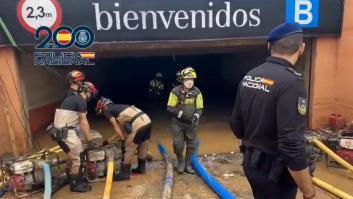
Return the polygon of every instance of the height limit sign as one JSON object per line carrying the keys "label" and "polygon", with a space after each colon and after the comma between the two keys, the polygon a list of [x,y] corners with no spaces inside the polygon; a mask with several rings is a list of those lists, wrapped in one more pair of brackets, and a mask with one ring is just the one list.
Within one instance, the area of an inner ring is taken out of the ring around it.
{"label": "height limit sign", "polygon": [[20,0],[17,6],[17,17],[22,27],[29,32],[34,34],[37,28],[44,26],[54,29],[58,28],[61,24],[62,18],[62,11],[60,6],[57,0]]}

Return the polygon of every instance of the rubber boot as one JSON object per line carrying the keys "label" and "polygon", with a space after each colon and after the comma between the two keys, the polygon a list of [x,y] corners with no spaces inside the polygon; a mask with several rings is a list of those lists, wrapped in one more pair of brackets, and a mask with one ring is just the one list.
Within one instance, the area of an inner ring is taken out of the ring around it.
{"label": "rubber boot", "polygon": [[149,162],[151,162],[153,160],[153,156],[151,152],[147,152],[146,156],[146,160]]}
{"label": "rubber boot", "polygon": [[73,192],[77,192],[82,193],[87,192],[91,190],[91,186],[84,182],[83,181],[82,177],[79,175],[70,175],[69,177],[70,191]]}
{"label": "rubber boot", "polygon": [[192,159],[192,157],[193,153],[187,150],[186,152],[185,161],[185,172],[189,174],[195,174],[194,168],[193,170],[191,163]]}
{"label": "rubber boot", "polygon": [[138,159],[138,167],[134,169],[131,170],[132,173],[137,174],[143,174],[145,173],[145,169],[146,163],[145,159]]}
{"label": "rubber boot", "polygon": [[182,174],[184,172],[185,164],[183,157],[183,155],[181,154],[177,154],[177,170],[179,174]]}
{"label": "rubber boot", "polygon": [[130,177],[131,173],[130,171],[131,167],[131,164],[123,164],[121,170],[118,174],[114,176],[114,181],[117,181],[130,180],[131,176]]}

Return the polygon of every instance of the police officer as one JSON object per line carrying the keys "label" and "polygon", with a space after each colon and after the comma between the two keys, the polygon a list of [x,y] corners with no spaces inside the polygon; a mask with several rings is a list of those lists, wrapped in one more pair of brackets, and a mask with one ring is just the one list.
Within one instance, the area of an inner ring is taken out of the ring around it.
{"label": "police officer", "polygon": [[66,97],[73,95],[78,94],[79,87],[81,86],[83,81],[84,81],[85,77],[83,72],[76,70],[72,70],[74,71],[70,71],[67,75],[67,79],[69,79],[70,85],[70,87],[67,92]]}
{"label": "police officer", "polygon": [[96,93],[96,88],[92,83],[88,82],[84,82],[80,87],[77,95],[72,95],[65,98],[61,105],[59,109],[56,109],[54,120],[54,126],[56,131],[51,134],[51,135],[58,143],[67,155],[70,163],[70,168],[68,168],[69,174],[69,178],[70,190],[73,192],[86,192],[91,190],[90,186],[84,182],[83,177],[83,153],[84,149],[80,139],[76,134],[76,127],[80,126],[88,143],[88,148],[94,148],[98,147],[90,132],[90,126],[87,119],[86,115],[87,111],[87,103]]}
{"label": "police officer", "polygon": [[302,75],[295,70],[295,65],[304,51],[303,34],[302,28],[296,24],[285,23],[276,27],[268,36],[268,45],[271,55],[263,64],[249,71],[240,83],[238,87],[236,100],[230,123],[232,130],[237,138],[241,139],[243,147],[241,149],[244,153],[244,160],[243,164],[244,172],[251,186],[255,199],[295,199],[298,187],[302,191],[304,199],[315,198],[315,190],[308,169],[308,165],[306,160],[304,131],[306,127],[307,103],[307,99]]}
{"label": "police officer", "polygon": [[[170,94],[167,106],[167,110],[171,113],[173,117],[171,126],[173,142],[173,148],[177,158],[177,171],[182,174],[184,171],[189,174],[194,174],[195,172],[191,166],[191,162],[192,156],[196,149],[198,124],[202,113],[203,107],[203,100],[202,95],[199,89],[194,85],[194,81],[197,77],[194,68],[189,67],[182,70],[179,74],[178,79],[182,84],[173,88]],[[184,163],[183,153],[185,144],[186,142],[186,150],[185,161]]]}
{"label": "police officer", "polygon": [[[109,120],[113,127],[116,133],[114,137],[118,137],[122,140],[124,140],[125,151],[123,159],[123,164],[121,170],[118,174],[114,176],[114,180],[119,181],[125,180],[129,180],[131,172],[141,174],[145,173],[146,155],[148,151],[148,142],[150,138],[151,134],[151,121],[148,115],[141,110],[134,106],[119,104],[114,104],[111,100],[107,98],[101,97],[98,101],[96,107],[96,111],[98,115],[103,115]],[[132,161],[134,157],[136,150],[138,151],[138,167],[130,171]],[[108,143],[112,143],[112,139],[110,138]]]}

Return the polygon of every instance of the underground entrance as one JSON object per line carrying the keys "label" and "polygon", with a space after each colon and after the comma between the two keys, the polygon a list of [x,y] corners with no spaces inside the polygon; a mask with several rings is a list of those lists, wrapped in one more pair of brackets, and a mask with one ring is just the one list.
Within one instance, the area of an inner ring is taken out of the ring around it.
{"label": "underground entrance", "polygon": [[[68,67],[63,66],[57,67],[47,67],[43,68],[31,65],[34,56],[22,57],[21,74],[25,88],[25,94],[30,115],[30,123],[38,128],[33,133],[35,148],[40,149],[55,145],[44,131],[45,124],[52,121],[55,109],[63,98],[68,85],[65,76],[70,70],[77,69],[84,72],[87,80],[95,83],[99,90],[100,95],[111,98],[115,103],[133,104],[142,109],[151,116],[153,123],[153,130],[151,139],[150,150],[156,160],[161,158],[155,146],[159,142],[166,146],[169,153],[173,159],[172,142],[169,128],[170,122],[170,117],[166,111],[166,105],[168,96],[173,84],[177,84],[176,77],[176,72],[185,67],[190,66],[196,69],[198,77],[196,85],[203,92],[205,107],[204,114],[200,123],[199,139],[201,143],[200,148],[200,154],[213,154],[227,153],[239,150],[236,141],[230,130],[228,122],[233,106],[237,84],[248,71],[264,61],[268,54],[265,45],[246,46],[240,50],[236,49],[198,54],[186,53],[182,55],[160,55],[132,57],[128,56],[112,56],[114,52],[107,52],[107,56],[96,60],[96,66]],[[222,157],[218,166],[222,167],[221,172],[210,169],[218,167],[209,161],[214,162],[214,157],[212,156],[203,164],[216,176],[222,180],[227,172],[236,172],[238,181],[234,183],[233,179],[229,179],[229,184],[224,184],[233,191],[238,187],[247,187],[243,190],[250,190],[241,170],[241,159],[235,159],[227,163]],[[131,184],[121,184],[129,188],[124,191],[119,190],[113,194],[129,195],[133,186],[137,187],[144,183],[148,187],[156,187],[160,183],[163,170],[154,163],[150,163],[148,177],[135,177]],[[98,130],[106,138],[114,132],[111,126],[104,118],[97,117],[94,112],[95,101],[88,103],[89,109],[88,114],[92,129]],[[165,89],[157,103],[148,98],[149,82],[158,72],[162,72]],[[200,178],[191,179],[184,176],[178,176],[175,195],[183,195],[184,191],[192,188],[189,183],[193,183],[202,188]],[[304,66],[300,71],[304,76],[307,89],[309,84],[311,47],[309,42],[306,54],[300,62]],[[64,188],[56,197],[61,198],[69,192]],[[103,184],[99,183],[94,185],[96,192],[102,189]],[[154,195],[160,194],[160,189],[151,189]],[[202,195],[210,193],[205,190]],[[247,191],[243,195],[250,195]],[[195,197],[201,193],[194,193]],[[321,166],[321,170],[327,171]]]}
{"label": "underground entrance", "polygon": [[[54,144],[44,130],[46,126],[53,120],[55,111],[62,101],[69,86],[66,77],[69,71],[76,69],[85,73],[86,80],[94,83],[99,91],[99,95],[112,99],[113,103],[134,105],[140,108],[152,118],[152,134],[150,148],[151,152],[160,158],[156,145],[159,142],[164,144],[172,153],[172,141],[170,128],[171,118],[166,109],[169,94],[174,85],[180,84],[176,79],[176,73],[186,67],[194,67],[197,73],[196,86],[201,90],[204,100],[204,113],[200,121],[199,138],[201,143],[199,154],[214,153],[227,153],[238,150],[237,141],[230,130],[229,121],[234,103],[238,83],[248,71],[262,63],[269,54],[266,44],[259,40],[234,40],[218,42],[174,43],[114,45],[107,44],[95,45],[91,50],[96,52],[95,66],[37,66],[33,64],[33,58],[30,54],[22,57],[20,66],[29,118],[33,139],[34,148],[40,149]],[[105,138],[115,133],[110,123],[104,118],[96,116],[94,109],[97,100],[92,100],[88,105],[88,117],[90,121],[91,128],[99,131]],[[309,88],[310,63],[311,55],[311,41],[309,37],[306,41],[306,53],[300,60],[301,69],[298,71],[304,74],[305,86]],[[149,84],[157,73],[161,73],[164,89],[159,97],[153,100],[149,96]]]}
{"label": "underground entrance", "polygon": [[[200,153],[226,153],[237,150],[236,143],[229,127],[229,120],[234,103],[237,85],[243,76],[252,68],[262,63],[268,54],[266,50],[265,46],[258,46],[257,50],[248,51],[243,49],[238,51],[219,54],[183,55],[146,56],[136,57],[109,57],[97,59],[94,66],[77,67],[73,68],[69,67],[55,67],[42,70],[51,70],[51,72],[63,77],[71,70],[77,69],[85,73],[86,80],[94,83],[97,87],[99,91],[99,95],[112,99],[113,103],[134,105],[140,108],[148,114],[152,120],[152,135],[150,149],[154,154],[158,154],[156,147],[156,143],[160,142],[171,148],[171,139],[170,128],[171,117],[166,110],[169,94],[173,86],[180,84],[176,79],[176,73],[182,69],[191,66],[196,70],[198,76],[195,85],[202,91],[204,102],[204,113],[200,121],[199,139],[202,144],[200,146]],[[90,122],[91,128],[97,130],[106,137],[113,134],[114,131],[109,122],[103,117],[96,116],[94,109],[97,100],[92,100],[88,105],[88,115]],[[157,73],[163,74],[162,81],[165,87],[161,92],[160,96],[151,99],[149,90],[151,81]],[[43,139],[44,131],[39,129],[40,133],[34,133],[34,143],[41,147],[46,146]],[[68,86],[67,83],[63,88],[57,89],[63,97]],[[27,97],[32,99],[32,95]],[[44,97],[43,101],[48,101]]]}

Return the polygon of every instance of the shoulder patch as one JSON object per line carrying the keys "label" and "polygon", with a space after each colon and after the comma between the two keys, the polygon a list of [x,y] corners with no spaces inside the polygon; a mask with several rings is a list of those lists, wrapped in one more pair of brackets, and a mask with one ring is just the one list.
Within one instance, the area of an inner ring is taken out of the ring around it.
{"label": "shoulder patch", "polygon": [[303,116],[306,115],[307,109],[307,99],[305,98],[300,97],[299,96],[297,105],[298,113]]}

